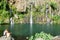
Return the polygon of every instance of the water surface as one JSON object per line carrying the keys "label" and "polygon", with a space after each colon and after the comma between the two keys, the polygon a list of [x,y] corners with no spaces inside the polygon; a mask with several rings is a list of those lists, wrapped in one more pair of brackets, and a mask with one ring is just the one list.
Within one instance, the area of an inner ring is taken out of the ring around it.
{"label": "water surface", "polygon": [[3,34],[3,31],[6,29],[10,29],[8,30],[12,33],[11,34],[15,39],[16,40],[28,40],[25,38],[35,34],[36,33],[41,33],[39,32],[43,31],[47,33],[50,33],[52,35],[60,35],[60,24],[32,24],[32,33],[31,35],[31,31],[30,33],[31,29],[30,24],[13,24],[15,25],[11,27],[10,25],[0,25],[0,36],[4,35]]}

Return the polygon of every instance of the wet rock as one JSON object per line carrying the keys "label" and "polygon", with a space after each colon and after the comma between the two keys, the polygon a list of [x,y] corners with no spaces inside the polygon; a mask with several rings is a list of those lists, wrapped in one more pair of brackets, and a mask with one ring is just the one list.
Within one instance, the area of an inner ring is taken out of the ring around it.
{"label": "wet rock", "polygon": [[43,40],[43,38],[37,38],[34,40]]}
{"label": "wet rock", "polygon": [[1,35],[0,40],[14,40],[14,38],[10,37],[12,36],[6,37],[7,36],[2,36]]}
{"label": "wet rock", "polygon": [[60,40],[60,36],[57,36],[53,37],[53,39],[51,40]]}

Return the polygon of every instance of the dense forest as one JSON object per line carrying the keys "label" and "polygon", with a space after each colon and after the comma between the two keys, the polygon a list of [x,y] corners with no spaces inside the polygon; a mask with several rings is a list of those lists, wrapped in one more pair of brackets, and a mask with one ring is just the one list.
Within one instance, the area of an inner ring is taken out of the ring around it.
{"label": "dense forest", "polygon": [[[32,13],[32,17],[33,23],[41,23],[39,24],[45,23],[43,24],[48,23],[55,23],[60,24],[60,5],[59,7],[60,3],[59,5],[59,0],[45,0],[39,1],[41,0],[37,1],[35,0],[30,2],[30,1],[23,0],[25,1],[21,2],[21,0],[20,1],[14,0],[0,0],[0,24],[5,23],[9,23],[10,16],[11,17],[12,17],[14,21],[14,23],[30,23],[30,13]],[[24,4],[24,2],[25,2],[25,3]],[[20,6],[19,7],[19,5],[20,5]],[[32,7],[31,8],[31,6],[32,6]]]}

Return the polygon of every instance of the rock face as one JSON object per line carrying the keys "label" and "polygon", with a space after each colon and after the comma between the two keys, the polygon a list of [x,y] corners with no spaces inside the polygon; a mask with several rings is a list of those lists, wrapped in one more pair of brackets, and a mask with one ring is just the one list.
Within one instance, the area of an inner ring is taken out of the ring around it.
{"label": "rock face", "polygon": [[44,40],[41,38],[37,38],[34,40]]}
{"label": "rock face", "polygon": [[[9,3],[14,5],[17,9],[17,11],[22,11],[20,12],[26,11],[26,7],[29,5],[30,1],[34,1],[35,5],[35,6],[40,5],[42,5],[46,3],[46,1],[44,0],[8,0]],[[60,4],[60,0],[54,0],[59,4]],[[49,3],[51,0],[48,0]]]}
{"label": "rock face", "polygon": [[60,0],[54,0],[59,4],[60,4]]}
{"label": "rock face", "polygon": [[[29,5],[31,0],[8,0],[8,2],[16,7],[17,11],[22,11],[20,12],[26,11],[26,7]],[[45,4],[45,1],[43,0],[33,0],[35,4],[35,6]],[[42,1],[42,2],[41,3],[41,1]]]}
{"label": "rock face", "polygon": [[16,0],[15,5],[15,6],[17,9],[17,11],[25,11],[26,9],[26,1],[24,0]]}
{"label": "rock face", "polygon": [[20,12],[26,11],[26,0],[8,0],[9,4],[14,5],[16,7],[17,11],[22,11]]}
{"label": "rock face", "polygon": [[60,40],[60,36],[56,36],[51,40]]}
{"label": "rock face", "polygon": [[1,38],[0,36],[0,40],[14,40],[14,38],[10,37],[12,36],[6,37],[7,36],[2,36]]}
{"label": "rock face", "polygon": [[41,5],[45,4],[45,0],[35,0],[35,6]]}

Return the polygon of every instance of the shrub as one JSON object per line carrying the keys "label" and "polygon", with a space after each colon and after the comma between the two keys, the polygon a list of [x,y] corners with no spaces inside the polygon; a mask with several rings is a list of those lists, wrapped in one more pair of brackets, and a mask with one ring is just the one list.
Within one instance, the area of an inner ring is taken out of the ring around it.
{"label": "shrub", "polygon": [[50,5],[53,10],[56,10],[57,8],[57,3],[55,2],[50,2]]}
{"label": "shrub", "polygon": [[49,34],[42,32],[41,33],[37,33],[33,36],[30,37],[29,40],[35,40],[37,38],[42,38],[44,40],[52,40],[53,36]]}

